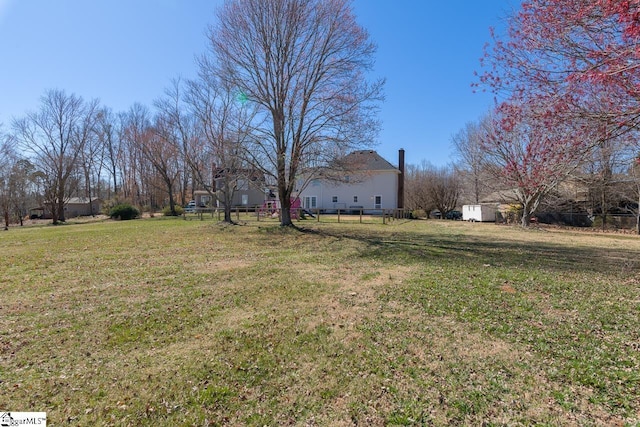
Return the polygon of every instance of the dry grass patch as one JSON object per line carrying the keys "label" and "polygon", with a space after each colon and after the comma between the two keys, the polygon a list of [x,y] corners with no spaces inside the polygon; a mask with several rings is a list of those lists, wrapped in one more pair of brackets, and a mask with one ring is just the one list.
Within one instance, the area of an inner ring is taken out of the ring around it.
{"label": "dry grass patch", "polygon": [[0,409],[47,411],[51,424],[104,425],[477,425],[609,425],[639,422],[640,352],[634,343],[640,342],[639,273],[634,262],[640,254],[640,241],[633,237],[530,231],[479,224],[427,221],[375,225],[306,223],[304,233],[259,223],[235,227],[220,226],[214,222],[159,219],[12,230],[0,236]]}

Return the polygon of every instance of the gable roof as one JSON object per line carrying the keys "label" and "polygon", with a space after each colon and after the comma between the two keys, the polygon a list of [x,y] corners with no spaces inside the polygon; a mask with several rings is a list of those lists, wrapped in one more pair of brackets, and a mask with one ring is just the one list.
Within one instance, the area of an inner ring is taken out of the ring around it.
{"label": "gable roof", "polygon": [[[86,197],[71,197],[67,202],[67,204],[85,204],[89,205],[90,199]],[[96,197],[97,198],[92,198],[91,201],[93,203],[101,202],[101,199]]]}
{"label": "gable roof", "polygon": [[349,169],[354,169],[364,171],[386,171],[386,170],[399,172],[398,168],[393,165],[382,157],[374,150],[359,150],[351,153],[344,157],[340,162]]}

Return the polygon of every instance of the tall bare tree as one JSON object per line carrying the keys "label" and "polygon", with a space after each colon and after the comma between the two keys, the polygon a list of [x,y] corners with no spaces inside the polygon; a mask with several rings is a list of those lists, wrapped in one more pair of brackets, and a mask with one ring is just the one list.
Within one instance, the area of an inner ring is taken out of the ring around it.
{"label": "tall bare tree", "polygon": [[0,127],[0,213],[2,214],[5,224],[4,229],[8,231],[11,205],[11,196],[10,179],[12,166],[15,161],[15,152],[9,144],[8,137],[4,136]]}
{"label": "tall bare tree", "polygon": [[427,173],[428,169],[431,167],[429,163],[424,161],[419,165],[407,164],[405,174],[405,205],[412,210],[422,210],[428,215],[430,211],[435,208],[429,195],[428,186],[429,185]]}
{"label": "tall bare tree", "polygon": [[120,139],[122,146],[121,154],[122,158],[121,164],[122,174],[122,191],[124,199],[128,200],[137,205],[143,207],[147,206],[155,208],[158,204],[154,194],[155,184],[154,167],[142,150],[143,139],[150,138],[151,122],[152,118],[148,108],[141,104],[136,103],[131,106],[127,112],[120,114]]}
{"label": "tall bare tree", "polygon": [[481,122],[469,122],[456,134],[452,138],[452,143],[459,165],[463,171],[462,177],[465,182],[464,188],[469,195],[466,198],[474,204],[478,204],[487,187],[487,174],[485,162],[486,157],[482,147],[482,121],[489,120],[487,118],[479,120]]}
{"label": "tall bare tree", "polygon": [[132,171],[131,179],[134,181],[137,203],[143,205],[147,204],[153,206],[158,203],[152,190],[156,190],[160,193],[164,203],[164,199],[168,199],[171,214],[176,216],[174,187],[182,172],[179,166],[179,150],[172,135],[173,129],[170,120],[161,112],[152,120],[149,110],[141,104],[134,104],[126,115],[124,135],[129,147],[129,167]]}
{"label": "tall bare tree", "polygon": [[449,212],[456,208],[460,197],[461,187],[459,178],[453,167],[436,167],[425,161],[418,166],[414,165],[407,165],[406,179],[406,183],[405,187],[407,196],[407,204],[410,208],[424,210],[428,216],[432,209],[438,209],[443,217]]}
{"label": "tall bare tree", "polygon": [[199,151],[206,154],[206,159],[214,164],[212,175],[202,175],[209,168],[197,168],[198,157],[191,155],[191,162],[197,174],[199,184],[222,204],[224,209],[224,221],[232,223],[231,209],[234,195],[239,186],[250,181],[255,175],[255,170],[242,160],[250,134],[250,128],[255,112],[252,106],[237,100],[234,92],[220,83],[216,77],[209,73],[210,68],[203,58],[199,80],[190,81],[189,101],[201,131],[201,141],[199,141]]}
{"label": "tall bare tree", "polygon": [[73,94],[69,95],[60,90],[48,90],[41,99],[41,105],[39,111],[28,113],[24,118],[14,121],[15,134],[20,148],[32,157],[32,161],[40,171],[44,180],[45,202],[50,208],[54,225],[65,220],[64,207],[73,189],[69,186],[70,178],[78,166],[80,157],[88,141],[94,134],[98,105],[98,100],[86,102],[80,97]]}
{"label": "tall bare tree", "polygon": [[180,183],[180,198],[182,203],[186,203],[187,189],[191,176],[200,177],[203,172],[203,167],[196,159],[201,159],[201,153],[206,150],[200,144],[201,137],[196,118],[189,105],[187,91],[183,89],[183,82],[179,79],[174,79],[170,87],[166,88],[164,96],[156,100],[154,104],[158,110],[157,121],[159,125],[156,130],[165,142],[174,146],[179,157],[177,166],[180,170],[180,175],[182,179]]}
{"label": "tall bare tree", "polygon": [[428,188],[428,192],[433,204],[440,212],[443,218],[451,211],[457,207],[461,189],[460,181],[453,167],[435,167],[428,171],[427,175],[429,183]]}
{"label": "tall bare tree", "polygon": [[121,174],[121,163],[123,159],[123,152],[124,147],[121,140],[120,123],[119,117],[113,114],[112,110],[106,107],[101,109],[98,115],[97,134],[99,143],[103,148],[103,165],[109,177],[109,187],[112,187],[113,193],[117,195],[120,189],[118,177],[119,178]]}
{"label": "tall bare tree", "polygon": [[383,81],[368,83],[364,74],[372,68],[375,48],[366,31],[357,23],[349,0],[231,0],[219,9],[217,25],[211,27],[209,34],[210,47],[218,70],[217,74],[227,86],[237,91],[240,102],[254,103],[260,112],[251,149],[247,152],[254,165],[276,181],[281,205],[281,226],[292,226],[290,208],[297,175],[308,166],[329,163],[325,156],[342,154],[358,145],[372,141],[378,129],[375,113],[382,91]]}

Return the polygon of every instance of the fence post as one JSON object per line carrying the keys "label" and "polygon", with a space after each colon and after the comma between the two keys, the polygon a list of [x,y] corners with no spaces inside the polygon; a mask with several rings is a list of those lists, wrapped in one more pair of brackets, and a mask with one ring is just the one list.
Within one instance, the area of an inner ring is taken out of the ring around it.
{"label": "fence post", "polygon": [[387,222],[385,222],[386,218],[385,211],[386,210],[382,209],[382,213],[383,225]]}
{"label": "fence post", "polygon": [[340,207],[339,209],[338,207],[337,212],[338,223],[340,223]]}
{"label": "fence post", "polygon": [[359,220],[360,224],[362,224],[363,210],[364,209],[359,209]]}

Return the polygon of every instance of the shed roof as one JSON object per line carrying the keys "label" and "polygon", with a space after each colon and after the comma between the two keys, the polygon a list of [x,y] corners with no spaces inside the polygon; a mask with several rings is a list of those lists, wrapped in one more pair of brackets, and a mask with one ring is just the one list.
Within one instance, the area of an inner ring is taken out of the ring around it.
{"label": "shed roof", "polygon": [[[67,204],[89,204],[91,200],[87,197],[71,197],[67,202]],[[91,201],[93,203],[99,202],[102,200],[99,198],[92,198]]]}

